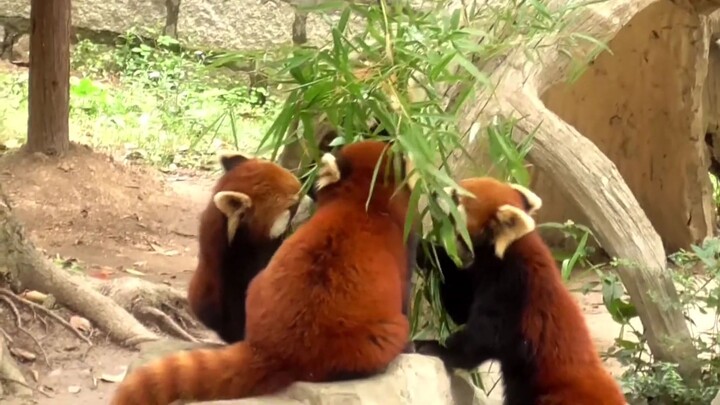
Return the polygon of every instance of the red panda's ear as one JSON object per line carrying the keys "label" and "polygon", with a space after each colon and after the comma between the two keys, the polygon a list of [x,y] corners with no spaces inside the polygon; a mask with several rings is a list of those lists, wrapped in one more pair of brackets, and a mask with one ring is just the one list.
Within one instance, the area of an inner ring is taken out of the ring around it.
{"label": "red panda's ear", "polygon": [[300,226],[310,218],[313,212],[315,202],[312,198],[307,195],[303,195],[300,199],[294,214],[292,214],[292,218],[290,224],[293,229],[297,229]]}
{"label": "red panda's ear", "polygon": [[224,171],[228,172],[240,164],[246,161],[251,159],[251,157],[247,155],[242,154],[238,152],[234,152],[232,153],[224,153],[220,155],[219,160]]}
{"label": "red panda's ear", "polygon": [[510,184],[510,187],[514,189],[520,193],[524,198],[527,204],[527,212],[532,215],[539,210],[542,206],[542,201],[540,197],[533,192],[527,188],[521,185],[517,184]]}
{"label": "red panda's ear", "polygon": [[[443,189],[450,198],[450,204],[449,204],[447,200],[438,198],[437,194],[433,193],[433,197],[436,201],[439,207],[445,214],[449,216],[451,212],[450,205],[454,205],[457,209],[463,221],[463,226],[467,220],[467,214],[465,206],[461,203],[460,198],[460,192],[457,188],[453,187],[444,187]],[[455,223],[454,218],[450,217],[452,224],[457,227],[461,225],[461,223]]]}
{"label": "red panda's ear", "polygon": [[535,221],[530,215],[520,208],[510,205],[504,205],[499,207],[495,216],[497,223],[493,225],[493,230],[495,250],[496,256],[500,258],[504,256],[506,250],[512,243],[531,232],[535,229]]}
{"label": "red panda's ear", "polygon": [[319,163],[318,175],[315,181],[315,189],[318,191],[328,186],[337,182],[341,179],[341,172],[335,156],[330,153],[325,153],[322,157]]}
{"label": "red panda's ear", "polygon": [[[453,205],[457,206],[461,213],[461,216],[465,214],[464,208],[460,200],[460,192],[457,188],[453,187],[444,187],[443,189],[446,194],[450,196],[450,199]],[[440,209],[446,214],[450,215],[450,208],[447,203],[447,200],[439,199],[438,200],[436,195],[435,197],[437,200]]]}
{"label": "red panda's ear", "polygon": [[227,225],[228,241],[232,241],[243,216],[252,206],[252,201],[250,197],[244,193],[231,191],[220,191],[213,196],[213,201],[216,207],[227,217],[228,223]]}

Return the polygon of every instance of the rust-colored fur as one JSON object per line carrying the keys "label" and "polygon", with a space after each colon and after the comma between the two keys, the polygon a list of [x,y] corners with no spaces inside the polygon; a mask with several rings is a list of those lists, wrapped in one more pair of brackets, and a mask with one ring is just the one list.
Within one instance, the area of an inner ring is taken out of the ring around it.
{"label": "rust-colored fur", "polygon": [[465,272],[465,283],[474,286],[466,325],[447,339],[445,348],[434,342],[416,342],[419,352],[441,356],[448,367],[472,369],[489,359],[500,360],[505,387],[505,405],[624,405],[626,401],[618,384],[604,368],[592,340],[580,308],[565,286],[550,251],[535,229],[535,223],[530,214],[540,208],[541,200],[531,191],[489,178],[472,178],[461,181],[460,185],[475,197],[453,194],[458,206],[465,214],[474,252],[466,256],[472,261],[464,263],[468,269],[455,268],[448,259],[443,261],[443,272],[454,274]]}
{"label": "rust-colored fur", "polygon": [[327,154],[323,159],[318,186],[316,213],[281,245],[266,268],[251,282],[247,298],[247,325],[245,341],[217,350],[206,349],[177,354],[150,364],[129,375],[118,388],[111,405],[166,404],[178,399],[207,400],[242,398],[272,393],[296,381],[321,382],[368,376],[381,372],[401,353],[408,340],[409,323],[402,313],[402,283],[408,271],[403,229],[409,198],[408,188],[397,190],[399,183],[390,178],[383,183],[382,166],[366,211],[373,172],[387,145],[381,142],[365,141],[343,147],[336,160]]}
{"label": "rust-colored fur", "polygon": [[307,219],[309,213],[306,206],[309,199],[300,198],[301,183],[291,172],[270,161],[238,155],[227,155],[220,158],[224,172],[214,187],[211,199],[201,216],[199,234],[199,255],[197,267],[189,284],[188,299],[191,309],[201,322],[214,331],[228,344],[243,340],[245,324],[245,298],[247,287],[254,276],[267,265],[272,255],[280,245],[291,222]]}

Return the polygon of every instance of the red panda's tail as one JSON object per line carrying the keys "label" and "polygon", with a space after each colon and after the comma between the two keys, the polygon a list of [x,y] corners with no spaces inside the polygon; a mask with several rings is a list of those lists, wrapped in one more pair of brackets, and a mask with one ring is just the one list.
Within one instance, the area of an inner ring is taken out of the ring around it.
{"label": "red panda's tail", "polygon": [[180,352],[152,362],[134,371],[125,378],[114,394],[111,405],[167,405],[176,400],[195,401],[237,399],[273,393],[291,384],[293,380],[289,372],[266,360],[258,352],[245,342],[238,343],[218,349],[203,349]]}

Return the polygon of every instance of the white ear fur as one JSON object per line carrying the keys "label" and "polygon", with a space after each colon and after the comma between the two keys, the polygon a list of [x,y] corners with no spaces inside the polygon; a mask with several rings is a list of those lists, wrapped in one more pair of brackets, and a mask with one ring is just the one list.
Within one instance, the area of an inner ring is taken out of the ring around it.
{"label": "white ear fur", "polygon": [[[458,208],[462,207],[459,197],[459,192],[456,188],[447,186],[449,187],[443,187],[443,191],[450,196],[453,203],[458,206]],[[450,215],[450,208],[447,204],[447,200],[438,200],[438,204],[441,210],[446,214]],[[463,210],[464,213],[464,207]]]}
{"label": "white ear fur", "polygon": [[458,191],[456,188],[452,187],[445,187],[442,189],[454,199],[458,198]]}
{"label": "white ear fur", "polygon": [[295,214],[291,220],[290,225],[293,229],[297,229],[301,224],[307,221],[310,217],[312,213],[312,208],[314,204],[313,199],[306,195],[302,197]]}
{"label": "white ear fur", "polygon": [[240,192],[228,191],[219,191],[213,197],[213,201],[217,208],[224,214],[229,217],[235,214],[240,210],[244,211],[252,206],[252,200],[248,195]]}
{"label": "white ear fur", "polygon": [[530,208],[528,212],[532,215],[539,210],[542,206],[542,199],[536,194],[527,188],[521,185],[517,184],[510,184],[510,187],[516,190],[525,196],[529,204]]}
{"label": "white ear fur", "polygon": [[317,178],[315,183],[315,187],[318,191],[326,187],[339,181],[341,177],[340,171],[335,156],[330,153],[325,153],[321,159]]}
{"label": "white ear fur", "polygon": [[502,205],[496,214],[496,218],[499,222],[499,226],[496,230],[495,241],[495,253],[498,258],[503,258],[505,252],[512,243],[531,232],[535,229],[535,221],[531,216],[521,209],[511,205]]}
{"label": "white ear fur", "polygon": [[289,210],[285,210],[276,218],[269,232],[270,239],[276,239],[282,235],[288,228],[290,224],[291,218]]}
{"label": "white ear fur", "polygon": [[290,210],[286,210],[277,217],[270,230],[269,237],[272,239],[276,239],[283,235],[290,227],[296,229],[310,218],[311,214],[311,209],[314,202],[311,198],[306,195],[302,197],[295,213],[291,218]]}
{"label": "white ear fur", "polygon": [[[459,192],[456,188],[452,187],[444,187],[443,189],[451,198],[452,202],[456,207],[465,224],[467,220],[467,212],[465,207],[460,201]],[[437,202],[439,207],[446,215],[450,215],[450,207],[446,200],[438,200]]]}
{"label": "white ear fur", "polygon": [[228,219],[227,229],[228,237],[228,241],[231,242],[238,227],[241,216],[245,212],[252,206],[252,200],[248,195],[240,192],[228,191],[220,191],[213,196],[213,201],[215,205]]}

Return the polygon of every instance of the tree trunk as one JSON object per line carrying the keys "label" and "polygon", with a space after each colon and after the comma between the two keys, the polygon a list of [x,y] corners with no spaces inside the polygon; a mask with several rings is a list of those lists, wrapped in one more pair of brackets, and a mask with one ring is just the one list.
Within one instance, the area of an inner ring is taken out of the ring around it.
{"label": "tree trunk", "polygon": [[[278,163],[285,168],[297,173],[300,168],[305,155],[302,141],[298,135],[300,120],[297,116],[293,121],[288,129],[288,133],[298,138],[285,145],[278,158]],[[301,46],[307,42],[307,20],[308,16],[307,12],[297,9],[297,6],[294,6],[294,18],[292,26],[292,37],[293,45],[297,47]]]}
{"label": "tree trunk", "polygon": [[176,38],[178,37],[178,21],[180,10],[180,0],[166,0],[166,11],[167,15],[164,29],[163,30],[164,35]]}
{"label": "tree trunk", "polygon": [[[604,248],[612,255],[622,260],[619,275],[639,313],[651,351],[657,360],[677,363],[685,380],[691,382],[698,380],[699,364],[688,327],[680,309],[678,296],[670,274],[665,270],[666,255],[660,238],[616,167],[593,143],[547,108],[540,97],[551,87],[567,79],[570,69],[570,60],[554,46],[536,47],[547,50],[537,59],[543,62],[529,66],[526,56],[520,52],[511,56],[498,68],[492,72],[491,82],[500,83],[486,109],[484,97],[461,113],[460,129],[467,132],[474,123],[488,122],[494,115],[521,118],[514,133],[515,141],[521,141],[536,129],[533,145],[528,157],[566,197],[582,209]],[[692,12],[699,18],[690,3],[655,0],[608,0],[581,10],[576,27],[570,28],[604,41],[610,40],[638,14],[660,3],[677,8],[678,12]],[[458,159],[454,162],[456,177],[461,178],[472,173],[474,162]],[[476,159],[485,154],[485,146],[477,139],[466,145],[469,153]],[[594,45],[582,42],[582,47],[572,50],[587,56]]]}
{"label": "tree trunk", "polygon": [[29,152],[39,152],[49,155],[61,155],[69,149],[69,80],[70,58],[69,50],[71,27],[71,0],[32,0],[31,5],[30,63],[29,76],[29,108],[27,148]]}

